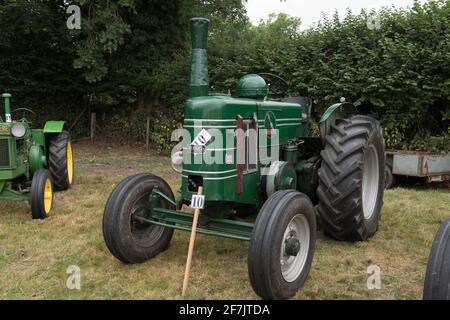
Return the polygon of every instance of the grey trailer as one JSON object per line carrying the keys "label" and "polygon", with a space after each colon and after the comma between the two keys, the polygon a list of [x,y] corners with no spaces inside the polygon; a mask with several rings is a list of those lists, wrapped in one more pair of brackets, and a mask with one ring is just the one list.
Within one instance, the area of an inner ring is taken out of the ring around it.
{"label": "grey trailer", "polygon": [[395,186],[395,176],[406,176],[411,177],[424,178],[427,183],[449,181],[450,173],[450,154],[444,153],[433,153],[409,151],[386,151],[386,188],[391,188]]}

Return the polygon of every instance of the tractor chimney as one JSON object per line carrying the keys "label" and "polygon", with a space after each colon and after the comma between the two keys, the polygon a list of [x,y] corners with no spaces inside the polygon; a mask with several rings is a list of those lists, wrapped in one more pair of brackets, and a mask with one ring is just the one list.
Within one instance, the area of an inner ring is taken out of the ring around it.
{"label": "tractor chimney", "polygon": [[2,98],[4,98],[5,112],[5,118],[6,116],[5,122],[10,123],[12,122],[11,118],[11,114],[10,103],[11,94],[7,93],[3,93],[5,94],[2,94]]}
{"label": "tractor chimney", "polygon": [[191,21],[192,54],[192,59],[190,72],[189,93],[190,98],[204,96],[208,96],[209,84],[207,53],[208,30],[209,24],[209,20],[205,18],[193,18]]}

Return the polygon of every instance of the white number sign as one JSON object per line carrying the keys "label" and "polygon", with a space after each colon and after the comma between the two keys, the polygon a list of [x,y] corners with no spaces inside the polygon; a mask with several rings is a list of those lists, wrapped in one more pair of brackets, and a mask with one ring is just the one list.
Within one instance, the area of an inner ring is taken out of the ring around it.
{"label": "white number sign", "polygon": [[196,209],[204,209],[205,200],[205,196],[201,195],[193,195],[192,197],[191,204],[191,208]]}
{"label": "white number sign", "polygon": [[211,134],[209,134],[207,130],[203,129],[201,131],[194,140],[192,144],[193,145],[205,146],[211,139],[212,138]]}

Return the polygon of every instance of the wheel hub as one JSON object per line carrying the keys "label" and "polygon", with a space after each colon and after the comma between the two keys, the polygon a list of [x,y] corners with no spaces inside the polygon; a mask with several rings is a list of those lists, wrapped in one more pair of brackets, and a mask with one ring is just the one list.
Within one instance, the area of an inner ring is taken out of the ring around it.
{"label": "wheel hub", "polygon": [[300,251],[301,247],[301,244],[299,240],[295,238],[290,238],[286,240],[285,252],[287,256],[297,256]]}
{"label": "wheel hub", "polygon": [[362,185],[362,199],[364,219],[369,220],[373,216],[377,204],[378,194],[379,181],[380,177],[379,172],[378,154],[374,146],[370,145],[366,152],[364,160],[363,174]]}
{"label": "wheel hub", "polygon": [[302,272],[307,260],[310,243],[310,231],[308,222],[305,216],[300,213],[292,218],[285,231],[283,238],[280,255],[280,262],[282,275],[286,282],[294,282]]}

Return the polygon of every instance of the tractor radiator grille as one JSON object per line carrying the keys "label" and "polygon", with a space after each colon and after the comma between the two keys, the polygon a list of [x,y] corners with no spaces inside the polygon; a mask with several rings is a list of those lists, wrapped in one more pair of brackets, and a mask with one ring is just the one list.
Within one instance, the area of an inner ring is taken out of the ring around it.
{"label": "tractor radiator grille", "polygon": [[8,166],[10,165],[9,160],[8,139],[0,139],[0,166]]}

